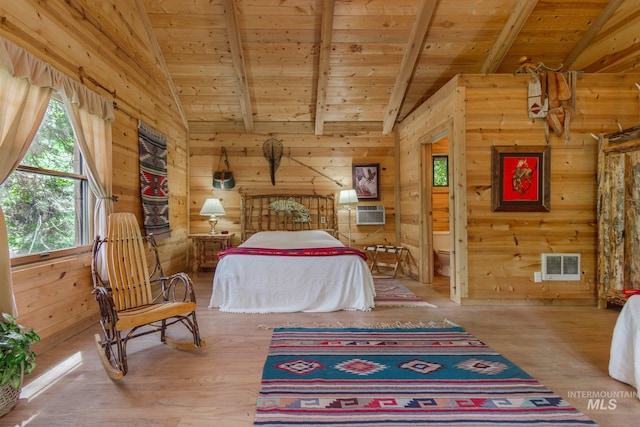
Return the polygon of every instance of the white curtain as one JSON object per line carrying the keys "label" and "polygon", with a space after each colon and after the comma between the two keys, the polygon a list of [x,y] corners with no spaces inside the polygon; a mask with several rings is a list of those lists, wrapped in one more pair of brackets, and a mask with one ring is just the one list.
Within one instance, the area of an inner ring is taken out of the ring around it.
{"label": "white curtain", "polygon": [[112,183],[112,137],[111,122],[104,120],[84,109],[79,108],[79,105],[63,95],[63,99],[73,127],[76,139],[81,151],[88,170],[88,178],[91,190],[97,199],[94,211],[94,235],[106,238],[108,215],[113,212]]}
{"label": "white curtain", "polygon": [[49,64],[40,60],[29,53],[0,36],[0,68],[5,68],[15,77],[27,78],[35,86],[53,88],[54,92],[58,93],[75,104],[81,109],[87,110],[90,114],[95,115],[106,121],[114,121],[113,103],[57,70]]}
{"label": "white curtain", "polygon": [[[4,182],[21,161],[38,129],[47,108],[52,89],[31,85],[28,79],[13,77],[6,68],[0,68],[0,160],[0,184]],[[14,299],[7,231],[3,212],[0,206],[0,311],[17,316],[17,310]]]}
{"label": "white curtain", "polygon": [[[105,235],[108,214],[113,210],[111,195],[111,155],[111,122],[114,118],[113,104],[104,98],[63,74],[51,66],[0,36],[0,159],[4,159],[0,165],[0,184],[4,181],[20,162],[39,126],[48,104],[52,91],[61,95],[67,107],[75,133],[89,171],[90,186],[97,199],[95,213],[94,232]],[[10,259],[5,221],[0,207],[0,310],[17,315],[13,292]]]}

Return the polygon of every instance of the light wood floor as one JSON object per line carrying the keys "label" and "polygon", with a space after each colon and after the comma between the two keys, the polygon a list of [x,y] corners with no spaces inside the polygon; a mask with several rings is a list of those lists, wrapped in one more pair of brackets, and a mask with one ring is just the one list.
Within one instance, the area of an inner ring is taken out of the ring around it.
{"label": "light wood floor", "polygon": [[[94,346],[93,335],[98,332],[98,325],[93,325],[67,342],[40,355],[36,371],[28,377],[22,398],[12,412],[0,419],[0,426],[233,426],[252,426],[262,367],[267,354],[272,327],[292,325],[310,327],[329,324],[361,325],[381,323],[452,320],[508,358],[603,426],[635,426],[640,418],[640,400],[629,396],[615,399],[615,409],[608,409],[610,392],[632,394],[633,388],[609,378],[607,371],[611,335],[618,313],[615,309],[600,310],[594,307],[534,306],[458,306],[448,300],[448,284],[425,285],[400,277],[402,283],[439,308],[402,308],[380,307],[370,312],[303,313],[257,315],[220,313],[207,307],[211,291],[212,275],[205,273],[194,279],[198,290],[199,321],[202,335],[207,341],[207,348],[197,352],[182,352],[160,344],[156,337],[151,336],[132,341],[129,346],[130,373],[120,382],[112,382],[103,371]],[[605,406],[589,409],[589,396],[605,394]]]}

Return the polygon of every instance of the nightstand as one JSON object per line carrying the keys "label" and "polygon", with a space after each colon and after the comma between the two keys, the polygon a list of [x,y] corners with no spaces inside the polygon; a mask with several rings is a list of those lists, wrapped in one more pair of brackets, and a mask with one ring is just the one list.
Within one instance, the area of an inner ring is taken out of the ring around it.
{"label": "nightstand", "polygon": [[192,273],[198,275],[200,268],[211,268],[215,269],[218,263],[217,252],[231,246],[232,239],[235,235],[235,233],[222,234],[215,234],[213,235],[206,233],[200,234],[191,234],[188,236],[192,241],[193,250],[192,267]]}

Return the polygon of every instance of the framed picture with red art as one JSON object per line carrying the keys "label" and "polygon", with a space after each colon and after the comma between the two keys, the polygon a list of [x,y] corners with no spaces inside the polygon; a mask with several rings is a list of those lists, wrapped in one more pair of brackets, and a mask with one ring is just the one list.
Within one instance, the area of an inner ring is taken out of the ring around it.
{"label": "framed picture with red art", "polygon": [[543,146],[492,146],[492,211],[501,212],[550,212],[550,176],[549,147]]}

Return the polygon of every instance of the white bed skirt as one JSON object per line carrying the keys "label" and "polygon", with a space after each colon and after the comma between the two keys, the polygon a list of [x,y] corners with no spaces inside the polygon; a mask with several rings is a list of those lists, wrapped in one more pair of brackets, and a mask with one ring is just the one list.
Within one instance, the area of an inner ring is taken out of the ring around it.
{"label": "white bed skirt", "polygon": [[[226,312],[247,313],[304,312],[328,312],[342,310],[371,310],[374,306],[375,289],[372,277],[367,263],[357,255],[315,256],[274,256],[231,254],[223,257],[217,265],[214,277],[212,294],[209,306]],[[253,239],[256,235],[240,246],[255,247],[278,247],[283,248],[344,246],[324,231],[316,232],[312,246],[304,246],[296,241],[295,236],[315,233],[297,231],[299,232],[266,232],[270,243],[275,236],[279,244],[269,246],[259,238]]]}

